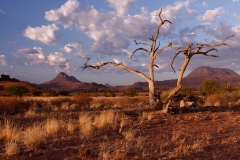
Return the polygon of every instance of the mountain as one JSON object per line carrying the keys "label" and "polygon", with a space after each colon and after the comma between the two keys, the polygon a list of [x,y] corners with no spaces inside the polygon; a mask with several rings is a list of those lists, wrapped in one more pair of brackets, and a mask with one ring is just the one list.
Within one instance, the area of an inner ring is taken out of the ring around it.
{"label": "mountain", "polygon": [[108,87],[112,87],[110,84],[106,83],[105,82],[105,86]]}
{"label": "mountain", "polygon": [[[220,82],[221,85],[229,84],[230,83],[231,85],[235,85],[240,83],[240,75],[233,71],[229,69],[223,68],[214,68],[206,66],[202,66],[204,67],[199,67],[194,70],[185,77],[182,80],[182,86],[185,87],[183,86],[194,88],[199,88],[203,80],[210,79]],[[146,82],[135,82],[134,84],[127,86],[121,86],[115,87],[115,90],[121,91],[133,89],[136,89],[140,91],[147,91],[148,89],[148,83]],[[171,79],[173,80],[155,81],[155,88],[158,89],[167,89],[175,87],[177,82],[177,79]]]}
{"label": "mountain", "polygon": [[101,84],[98,84],[94,82],[90,83],[82,82],[77,79],[73,76],[70,76],[63,72],[60,72],[55,78],[49,81],[38,85],[40,87],[45,88],[49,88],[53,89],[58,90],[62,89],[70,91],[97,91],[102,89],[107,88],[107,87]]}
{"label": "mountain", "polygon": [[211,79],[217,81],[221,83],[221,85],[229,84],[230,83],[231,85],[235,85],[240,83],[240,75],[233,71],[229,69],[223,68],[215,68],[204,66],[203,67],[199,67],[197,68],[184,78],[183,79],[183,83],[181,84],[185,85],[194,86],[192,87],[200,86],[202,81],[207,79]]}
{"label": "mountain", "polygon": [[5,95],[9,94],[7,92],[7,88],[10,87],[16,86],[20,86],[28,88],[28,89],[30,93],[30,94],[35,91],[40,91],[44,94],[49,92],[48,90],[39,88],[36,86],[28,82],[21,81],[17,79],[13,78],[9,78],[11,77],[8,75],[6,75],[2,74],[0,80],[0,95],[3,96],[1,95]]}

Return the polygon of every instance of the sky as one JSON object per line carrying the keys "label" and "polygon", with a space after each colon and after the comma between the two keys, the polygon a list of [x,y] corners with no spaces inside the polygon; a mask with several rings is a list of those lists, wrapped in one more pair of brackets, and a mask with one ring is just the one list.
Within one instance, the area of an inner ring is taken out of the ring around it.
{"label": "sky", "polygon": [[[219,58],[209,57],[201,55],[197,55],[192,58],[185,73],[185,76],[197,67],[206,66],[221,68],[228,68],[240,73],[240,0],[226,0],[222,1],[216,0],[169,0],[165,1],[161,0],[123,0],[119,1],[113,0],[59,0],[55,1],[43,0],[39,1],[25,0],[0,0],[0,74],[9,74],[9,76],[21,80],[39,84],[51,80],[60,72],[64,72],[69,75],[75,76],[79,80],[83,82],[94,82],[103,84],[107,83],[111,85],[129,85],[139,81],[145,81],[143,78],[116,67],[112,66],[105,66],[99,70],[88,68],[83,71],[82,67],[88,57],[92,59],[88,63],[94,65],[98,64],[97,58],[102,62],[111,62],[122,63],[133,69],[143,72],[148,75],[148,63],[149,57],[147,53],[139,51],[130,59],[130,55],[136,48],[143,47],[135,44],[133,40],[135,40],[146,43],[152,43],[149,39],[156,31],[159,22],[158,13],[162,7],[161,18],[169,20],[174,24],[167,24],[162,27],[160,31],[159,41],[162,47],[170,42],[174,45],[179,47],[184,46],[191,42],[195,45],[201,43],[218,43],[230,35],[235,34],[235,36],[226,42],[233,48],[223,47],[219,47],[217,52],[213,51],[212,54],[219,55]],[[159,54],[154,62],[160,67],[155,69],[155,80],[164,80],[177,78],[178,72],[174,73],[170,65],[177,50],[169,49]],[[176,70],[181,67],[183,60],[183,56],[179,56],[174,63],[174,67]]]}

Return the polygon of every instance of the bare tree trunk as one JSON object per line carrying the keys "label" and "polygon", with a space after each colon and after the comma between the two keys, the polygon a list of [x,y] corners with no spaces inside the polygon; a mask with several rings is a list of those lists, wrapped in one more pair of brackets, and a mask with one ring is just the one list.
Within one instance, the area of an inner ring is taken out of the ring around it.
{"label": "bare tree trunk", "polygon": [[148,82],[149,84],[149,104],[150,108],[155,107],[154,105],[155,105],[154,91],[155,91],[154,85],[154,81],[152,80]]}

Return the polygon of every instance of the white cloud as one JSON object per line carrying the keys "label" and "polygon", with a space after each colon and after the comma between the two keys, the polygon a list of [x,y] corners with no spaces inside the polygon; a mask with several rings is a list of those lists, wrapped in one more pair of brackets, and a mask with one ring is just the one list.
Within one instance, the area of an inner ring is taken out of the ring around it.
{"label": "white cloud", "polygon": [[[185,7],[186,9],[187,14],[191,15],[196,13],[196,11],[192,10],[189,8],[190,2],[190,0],[186,0],[185,2],[181,2],[181,1],[173,3],[175,4],[173,5],[169,5],[163,8],[162,12],[161,17],[175,23],[180,20],[179,14],[181,9]],[[151,12],[151,22],[158,24],[159,22],[159,17],[157,15],[159,14],[159,10],[154,10],[156,11]],[[162,32],[169,32],[174,26],[168,23],[167,23],[161,28],[162,30]]]}
{"label": "white cloud", "polygon": [[41,42],[48,45],[56,45],[59,39],[60,38],[56,35],[55,31],[59,30],[59,28],[54,24],[46,26],[44,25],[43,25],[40,27],[32,28],[34,27],[28,26],[26,30],[25,28],[24,36],[32,40],[40,41]]}
{"label": "white cloud", "polygon": [[217,8],[213,9],[215,10],[207,10],[204,15],[202,15],[198,16],[198,19],[201,20],[206,20],[212,22],[214,22],[216,18],[221,16],[221,14],[222,14],[226,11],[221,7]]}
{"label": "white cloud", "polygon": [[84,58],[87,56],[83,53],[83,49],[81,44],[77,43],[70,43],[66,45],[65,44],[64,48],[60,49],[68,53],[75,53],[76,56],[80,56],[80,57]]}
{"label": "white cloud", "polygon": [[233,0],[233,2],[238,2],[240,0]]}
{"label": "white cloud", "polygon": [[235,13],[232,15],[236,18],[240,19],[240,14]]}
{"label": "white cloud", "polygon": [[6,59],[5,55],[0,55],[0,65],[3,66],[8,65],[8,63]]}
{"label": "white cloud", "polygon": [[118,60],[120,59],[114,58],[113,59],[115,63],[122,63]]}
{"label": "white cloud", "polygon": [[50,53],[48,57],[47,56],[48,61],[48,65],[56,68],[58,71],[60,70],[64,71],[63,70],[69,71],[71,68],[71,67],[69,63],[70,59],[66,57],[61,53],[60,52],[56,52],[54,53]]}
{"label": "white cloud", "polygon": [[208,4],[204,1],[202,4],[204,7],[208,6]]}
{"label": "white cloud", "polygon": [[[33,49],[29,48],[26,48],[20,49],[19,48],[18,53],[24,54],[22,56],[26,59],[31,61],[28,62],[24,62],[27,64],[29,63],[31,65],[40,64],[44,64],[46,62],[46,58],[45,58],[43,49],[39,47],[34,47]],[[18,54],[17,56],[19,56]]]}
{"label": "white cloud", "polygon": [[123,15],[127,15],[128,13],[128,9],[137,1],[135,0],[120,0],[122,1],[116,0],[118,1],[114,0],[106,0],[109,2],[110,6],[116,9],[117,13],[117,15],[121,16]]}
{"label": "white cloud", "polygon": [[45,19],[47,19],[49,21],[55,21],[57,23],[63,23],[64,27],[67,28],[71,27],[73,25],[74,21],[74,15],[71,15],[72,12],[73,14],[75,10],[79,8],[80,3],[76,1],[78,0],[68,0],[67,2],[58,9],[56,10],[51,10],[46,12],[45,15]]}
{"label": "white cloud", "polygon": [[28,54],[39,54],[39,51],[34,48],[35,49],[27,48],[23,48],[18,50],[19,53]]}
{"label": "white cloud", "polygon": [[129,58],[131,56],[133,52],[128,49],[123,49],[121,50],[129,55]]}
{"label": "white cloud", "polygon": [[5,12],[1,9],[0,8],[0,13],[3,14],[5,14]]}

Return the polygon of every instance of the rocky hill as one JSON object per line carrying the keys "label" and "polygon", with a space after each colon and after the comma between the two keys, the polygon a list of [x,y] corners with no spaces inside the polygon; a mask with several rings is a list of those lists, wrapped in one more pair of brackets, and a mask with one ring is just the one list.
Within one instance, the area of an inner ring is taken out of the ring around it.
{"label": "rocky hill", "polygon": [[[236,85],[240,83],[240,75],[233,71],[229,69],[223,68],[215,68],[204,66],[203,67],[199,67],[194,70],[182,80],[182,86],[185,87],[183,86],[194,88],[199,88],[203,80],[210,79],[220,82],[222,86],[223,85],[227,84]],[[125,90],[136,89],[140,91],[147,91],[148,89],[148,83],[146,82],[136,82],[132,85],[126,86],[120,86],[113,88],[116,90],[123,91]],[[158,89],[167,89],[175,87],[177,80],[178,79],[173,79],[171,80],[159,81],[155,81],[155,88]]]}
{"label": "rocky hill", "polygon": [[107,87],[101,84],[93,83],[95,82],[90,83],[82,82],[77,79],[73,76],[69,76],[65,73],[64,72],[60,72],[55,78],[49,81],[38,85],[40,87],[45,88],[49,88],[53,89],[58,90],[62,89],[70,91],[96,91],[101,90],[107,88]]}

